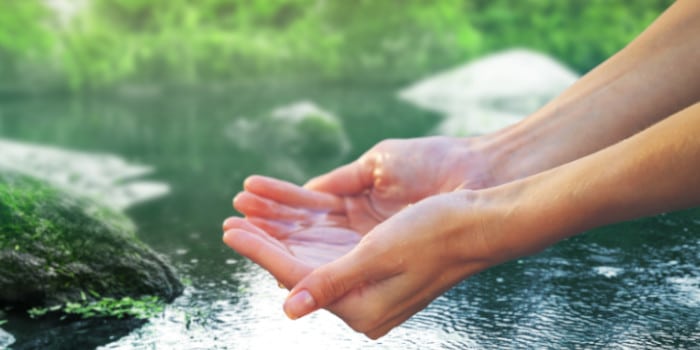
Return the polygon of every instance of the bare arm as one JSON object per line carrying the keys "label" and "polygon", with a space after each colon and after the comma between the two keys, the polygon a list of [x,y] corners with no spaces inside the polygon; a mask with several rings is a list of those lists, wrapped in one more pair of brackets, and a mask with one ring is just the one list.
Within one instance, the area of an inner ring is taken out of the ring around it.
{"label": "bare arm", "polygon": [[[522,210],[513,207],[512,212],[523,224],[533,228],[532,235],[523,235],[511,240],[506,251],[518,251],[517,245],[526,241],[542,239],[544,246],[591,228],[644,216],[700,205],[700,102],[642,132],[615,145],[571,163],[514,183],[485,191],[504,191],[517,193],[518,200],[514,201]],[[538,238],[536,232],[541,232],[542,236]]]}
{"label": "bare arm", "polygon": [[700,100],[700,6],[700,2],[692,0],[679,0],[673,5],[636,39],[625,48],[583,77],[565,92],[538,111],[518,124],[482,138],[482,148],[491,158],[493,181],[490,185],[496,185],[537,173],[597,151],[632,135],[660,120]]}
{"label": "bare arm", "polygon": [[372,148],[356,161],[310,181],[306,188],[341,195],[356,195],[369,192],[369,200],[385,217],[406,205],[431,195],[451,191],[457,188],[480,189],[499,185],[544,171],[595,152],[631,136],[697,101],[700,95],[700,0],[679,0],[628,46],[582,78],[562,94],[541,109],[519,123],[495,133],[475,138],[458,138],[440,137],[384,141]]}

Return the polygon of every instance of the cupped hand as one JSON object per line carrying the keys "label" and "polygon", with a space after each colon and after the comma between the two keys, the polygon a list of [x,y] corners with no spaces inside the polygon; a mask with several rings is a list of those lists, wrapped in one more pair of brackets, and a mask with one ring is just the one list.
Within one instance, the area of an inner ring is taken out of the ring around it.
{"label": "cupped hand", "polygon": [[[253,176],[244,181],[244,190],[234,198],[234,207],[247,218],[229,218],[224,224],[224,241],[235,250],[265,268],[287,287],[293,287],[303,280],[317,281],[311,292],[302,293],[295,287],[285,308],[290,317],[298,317],[318,307],[326,307],[355,329],[376,339],[424,307],[442,292],[466,276],[489,264],[458,264],[444,257],[445,249],[453,239],[446,240],[440,235],[455,234],[455,228],[445,229],[451,200],[432,196],[465,188],[480,188],[488,185],[490,180],[485,157],[476,152],[475,141],[442,137],[431,137],[411,140],[390,140],[381,142],[354,162],[311,180],[303,187],[267,177]],[[306,296],[314,300],[312,309],[298,311],[295,301]]]}
{"label": "cupped hand", "polygon": [[[245,216],[247,221],[259,227],[281,242],[295,254],[305,254],[304,260],[312,260],[307,256],[322,255],[321,251],[347,251],[360,237],[400,210],[426,197],[463,188],[479,188],[488,184],[490,176],[485,165],[487,157],[477,151],[479,142],[475,139],[461,139],[446,137],[429,137],[413,139],[382,141],[354,162],[311,180],[303,187],[279,180],[260,176],[250,176],[244,183],[244,190],[234,198],[234,207]],[[332,259],[324,253],[324,258],[317,257],[312,265],[317,266]]]}
{"label": "cupped hand", "polygon": [[284,309],[291,318],[297,318],[320,308],[325,308],[337,315],[352,328],[374,339],[382,336],[423,308],[445,291],[466,277],[498,262],[493,246],[485,234],[482,221],[488,212],[476,213],[470,205],[473,195],[471,191],[459,191],[431,197],[402,210],[378,225],[346,252],[339,249],[327,254],[331,261],[321,265],[315,265],[319,260],[311,257],[315,254],[300,254],[292,248],[297,244],[290,239],[297,234],[314,236],[312,247],[322,252],[324,245],[347,248],[351,245],[333,245],[331,237],[352,237],[352,230],[334,231],[333,227],[313,227],[284,235],[270,234],[246,220],[237,218],[228,219],[224,241],[231,247],[260,265],[285,285],[293,287]]}
{"label": "cupped hand", "polygon": [[[277,179],[260,176],[250,176],[244,183],[244,190],[234,198],[234,207],[246,216],[245,218],[232,217],[225,220],[223,226],[225,233],[239,238],[226,240],[226,243],[241,254],[269,270],[283,269],[293,265],[295,273],[277,277],[280,283],[290,288],[301,278],[313,269],[336,259],[354,248],[368,229],[375,226],[379,221],[357,207],[348,204],[344,198],[336,195],[314,191]],[[287,259],[292,259],[295,263],[291,265]]]}
{"label": "cupped hand", "polygon": [[370,216],[382,221],[408,205],[430,196],[460,189],[481,189],[496,184],[497,180],[491,172],[489,153],[478,138],[459,138],[437,136],[411,139],[392,139],[383,141],[374,146],[355,161],[309,181],[303,186],[309,189],[337,195],[346,199],[349,207],[358,208],[363,211],[365,216]]}

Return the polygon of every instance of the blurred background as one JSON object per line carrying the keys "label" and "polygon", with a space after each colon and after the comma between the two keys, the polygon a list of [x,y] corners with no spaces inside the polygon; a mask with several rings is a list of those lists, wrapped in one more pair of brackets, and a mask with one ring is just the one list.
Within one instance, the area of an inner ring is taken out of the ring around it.
{"label": "blurred background", "polygon": [[394,1],[386,0],[331,1],[327,0],[204,0],[200,1],[172,0],[3,0],[0,4],[0,87],[2,92],[104,91],[128,87],[187,87],[228,83],[253,79],[308,79],[354,81],[406,82],[494,51],[515,46],[531,48],[557,58],[580,73],[584,73],[624,46],[670,4],[671,0],[582,0],[564,1],[530,0],[523,1],[501,0]]}
{"label": "blurred background", "polygon": [[[470,105],[477,100],[459,100],[461,91],[476,99],[483,90],[494,94],[483,106],[465,110],[471,119],[467,134],[521,118],[627,44],[671,4],[671,0],[455,0],[435,1],[413,0],[0,0],[0,167],[32,175],[125,212],[136,223],[138,237],[171,260],[188,288],[161,316],[132,328],[109,323],[60,323],[7,312],[0,334],[0,348],[213,349],[254,349],[275,347],[316,349],[533,348],[684,348],[700,342],[700,269],[697,261],[700,248],[700,214],[690,211],[616,225],[565,241],[536,256],[508,263],[464,281],[381,341],[372,342],[354,333],[332,315],[322,312],[295,322],[288,321],[280,309],[286,294],[267,273],[221,244],[221,221],[232,214],[231,200],[248,174],[259,173],[298,182],[352,160],[381,139],[451,133],[463,116],[453,105]],[[423,91],[442,93],[444,80],[430,78],[458,69],[480,85],[451,87],[454,94],[421,101]],[[425,79],[434,82],[424,89],[410,89]]]}

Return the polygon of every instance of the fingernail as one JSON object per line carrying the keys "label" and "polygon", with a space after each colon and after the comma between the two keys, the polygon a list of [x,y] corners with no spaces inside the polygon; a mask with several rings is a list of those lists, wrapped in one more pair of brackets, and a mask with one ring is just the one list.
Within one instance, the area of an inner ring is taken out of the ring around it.
{"label": "fingernail", "polygon": [[298,318],[314,310],[316,306],[316,302],[311,294],[306,290],[301,290],[287,299],[284,305],[284,310],[286,314],[289,318],[293,320]]}
{"label": "fingernail", "polygon": [[223,225],[222,225],[225,230],[230,224],[232,224],[235,219],[231,217],[230,217],[225,220],[224,219]]}

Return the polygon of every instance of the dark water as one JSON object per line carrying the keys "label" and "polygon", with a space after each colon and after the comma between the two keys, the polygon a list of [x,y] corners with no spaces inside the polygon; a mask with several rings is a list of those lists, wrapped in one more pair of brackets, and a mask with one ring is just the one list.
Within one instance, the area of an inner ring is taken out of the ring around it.
{"label": "dark water", "polygon": [[[168,307],[164,314],[143,323],[62,323],[55,320],[33,321],[10,314],[2,327],[17,339],[11,348],[200,349],[253,349],[273,347],[318,349],[403,348],[692,348],[700,345],[700,211],[692,210],[603,228],[561,243],[536,256],[508,263],[466,280],[377,343],[355,334],[334,316],[323,312],[295,322],[288,321],[280,309],[286,293],[263,271],[236,255],[221,243],[221,221],[233,213],[230,202],[248,173],[263,173],[297,182],[346,162],[383,138],[422,136],[438,123],[437,117],[398,102],[393,96],[394,87],[298,84],[255,84],[230,88],[214,96],[180,94],[171,97],[66,99],[62,98],[7,99],[0,101],[0,138],[77,150],[118,155],[131,162],[155,167],[148,179],[167,183],[171,190],[168,195],[130,208],[127,212],[137,225],[140,238],[171,259],[182,276],[190,282],[185,294]],[[309,98],[342,119],[338,126],[350,141],[349,151],[331,147],[333,143],[284,124],[262,122],[260,116],[281,105]]]}

